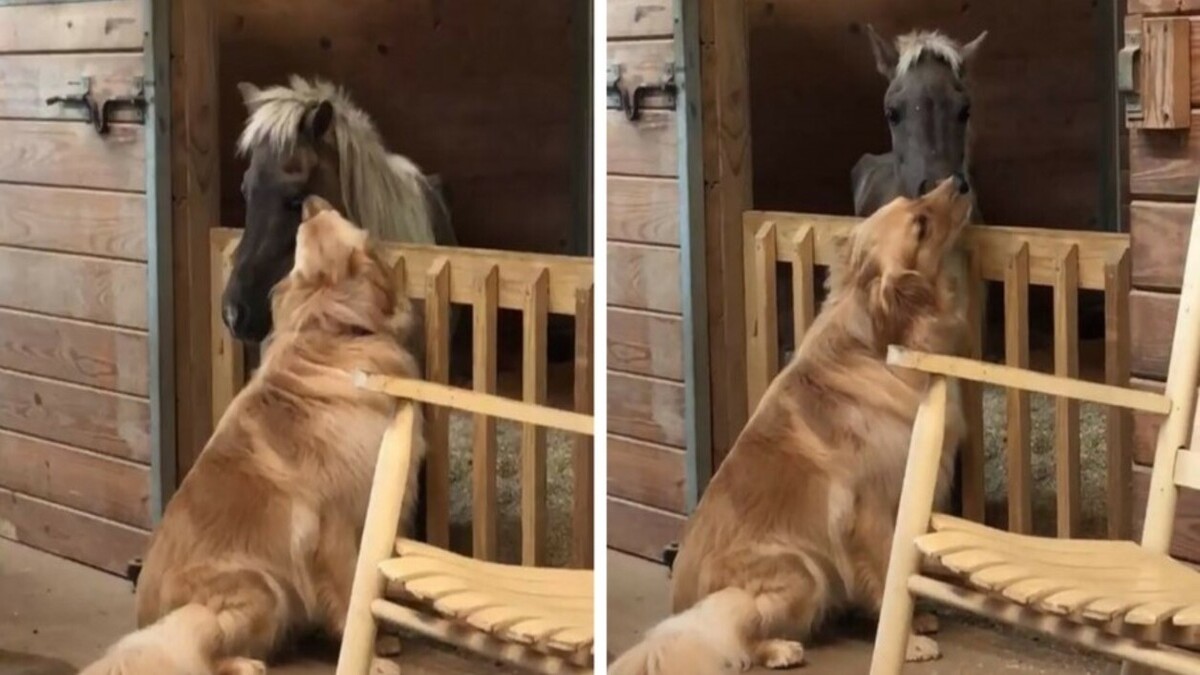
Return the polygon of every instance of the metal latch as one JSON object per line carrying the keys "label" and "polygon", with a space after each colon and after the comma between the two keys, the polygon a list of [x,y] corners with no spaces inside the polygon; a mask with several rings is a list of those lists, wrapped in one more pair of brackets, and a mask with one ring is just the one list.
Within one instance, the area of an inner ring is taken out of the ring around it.
{"label": "metal latch", "polygon": [[622,110],[628,120],[633,121],[639,118],[645,98],[653,94],[658,94],[667,98],[667,106],[674,109],[677,91],[675,67],[674,62],[666,62],[663,68],[662,77],[658,82],[646,81],[636,84],[632,89],[622,86],[623,70],[622,64],[610,64],[608,68],[607,90],[608,96],[608,108]]}
{"label": "metal latch", "polygon": [[1142,32],[1141,25],[1135,29],[1124,31],[1124,44],[1118,53],[1117,83],[1118,91],[1124,96],[1124,104],[1127,122],[1138,122],[1142,117],[1142,108],[1140,95]]}
{"label": "metal latch", "polygon": [[93,78],[85,76],[76,81],[68,82],[72,87],[83,88],[81,93],[50,97],[46,101],[47,105],[61,104],[71,106],[80,106],[84,108],[86,119],[93,127],[99,135],[106,135],[109,130],[109,120],[112,113],[117,107],[133,107],[137,113],[139,122],[144,123],[147,103],[145,96],[145,78],[137,77],[133,79],[134,93],[129,95],[112,97],[99,104],[92,92]]}

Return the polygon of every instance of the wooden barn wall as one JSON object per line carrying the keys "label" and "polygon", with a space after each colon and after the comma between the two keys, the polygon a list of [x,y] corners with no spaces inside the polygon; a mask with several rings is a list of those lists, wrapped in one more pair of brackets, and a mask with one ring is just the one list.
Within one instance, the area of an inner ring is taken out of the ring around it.
{"label": "wooden barn wall", "polygon": [[[1132,246],[1132,277],[1134,289],[1130,297],[1132,337],[1131,369],[1136,387],[1162,392],[1166,379],[1186,253],[1200,173],[1200,2],[1189,0],[1166,2],[1158,0],[1128,0],[1126,29],[1136,29],[1143,17],[1185,13],[1191,18],[1191,128],[1177,131],[1129,131],[1127,144],[1128,162],[1128,215]],[[1135,524],[1139,532],[1148,490],[1159,418],[1139,414],[1134,417],[1135,461],[1139,464],[1134,475]],[[1192,562],[1200,562],[1200,495],[1193,490],[1181,490],[1172,553]]]}
{"label": "wooden barn wall", "polygon": [[[629,121],[620,110],[606,111],[608,158],[608,279],[608,439],[608,542],[612,548],[658,560],[665,545],[678,540],[684,513],[684,393],[682,356],[683,334],[679,238],[680,234],[677,114],[659,99],[651,99],[638,120]],[[608,61],[623,66],[623,84],[632,87],[642,78],[659,78],[665,64],[674,58],[671,0],[608,0]]]}
{"label": "wooden barn wall", "polygon": [[1106,3],[1093,0],[1008,0],[1003,2],[848,0],[840,2],[806,2],[802,0],[749,0],[751,113],[754,147],[754,204],[756,208],[847,214],[853,213],[850,170],[861,154],[887,152],[891,142],[883,112],[884,79],[876,70],[864,24],[870,22],[887,38],[915,28],[940,29],[964,43],[986,29],[990,32],[969,71],[974,137],[972,167],[982,212],[988,223],[1092,229],[1101,221],[1101,145],[1104,81],[1114,67],[1106,62],[1100,40]]}
{"label": "wooden barn wall", "polygon": [[389,149],[411,157],[427,172],[442,175],[461,245],[538,252],[567,252],[572,214],[572,117],[580,99],[573,76],[573,59],[588,57],[574,39],[577,2],[538,0],[523,2],[436,2],[409,0],[365,0],[348,5],[317,0],[219,0],[218,7],[220,129],[222,222],[239,227],[244,216],[239,184],[245,164],[234,155],[234,143],[246,116],[236,85],[241,80],[263,85],[284,82],[290,74],[319,76],[344,85],[356,102],[375,120]]}
{"label": "wooden barn wall", "polygon": [[148,538],[151,440],[150,436],[145,133],[142,124],[119,122],[103,138],[84,120],[81,108],[45,104],[48,97],[79,92],[74,80],[89,74],[98,97],[127,94],[143,71],[143,0],[105,0],[98,2],[0,6],[0,26],[21,26],[21,31],[0,31],[0,536],[114,572],[123,572],[128,561],[141,553]]}

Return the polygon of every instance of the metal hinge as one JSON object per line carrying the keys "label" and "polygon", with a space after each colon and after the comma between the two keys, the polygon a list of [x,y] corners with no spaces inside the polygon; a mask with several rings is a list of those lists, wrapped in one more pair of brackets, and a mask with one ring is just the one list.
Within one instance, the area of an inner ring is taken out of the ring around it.
{"label": "metal hinge", "polygon": [[111,97],[98,103],[92,91],[93,79],[87,75],[78,80],[69,82],[69,86],[83,90],[79,93],[49,97],[46,101],[47,105],[81,106],[85,109],[86,119],[101,136],[108,134],[110,116],[117,107],[134,107],[138,121],[144,123],[147,104],[145,96],[145,79],[141,77],[133,78],[133,94]]}
{"label": "metal hinge", "polygon": [[1142,120],[1143,112],[1140,94],[1142,30],[1140,24],[1134,29],[1124,31],[1124,43],[1118,54],[1117,84],[1118,90],[1123,97],[1125,113],[1127,123],[1136,123]]}
{"label": "metal hinge", "polygon": [[657,81],[646,81],[636,84],[632,89],[622,86],[623,70],[622,64],[609,64],[607,86],[609,109],[622,110],[628,120],[633,121],[639,118],[644,99],[651,95],[660,95],[666,98],[666,106],[674,110],[677,95],[676,70],[674,62],[666,62],[663,67],[661,80]]}

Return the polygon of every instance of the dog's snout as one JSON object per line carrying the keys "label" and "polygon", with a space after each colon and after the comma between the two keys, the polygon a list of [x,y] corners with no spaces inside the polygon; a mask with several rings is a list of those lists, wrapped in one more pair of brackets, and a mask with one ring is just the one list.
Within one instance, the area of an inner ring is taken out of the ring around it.
{"label": "dog's snout", "polygon": [[966,177],[961,171],[954,174],[955,187],[956,187],[958,193],[963,194],[969,193],[971,188],[969,182]]}

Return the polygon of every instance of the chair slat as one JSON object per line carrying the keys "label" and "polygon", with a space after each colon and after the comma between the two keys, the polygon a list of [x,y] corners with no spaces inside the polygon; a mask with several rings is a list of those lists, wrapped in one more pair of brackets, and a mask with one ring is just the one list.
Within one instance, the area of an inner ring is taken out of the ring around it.
{"label": "chair slat", "polygon": [[[1057,532],[1060,537],[1068,538],[1079,534],[1082,515],[1081,500],[1080,439],[1079,403],[1068,397],[1057,397],[1055,401],[1055,426],[1054,437],[1057,515]],[[1078,289],[1078,247],[1072,244],[1058,258],[1054,286],[1054,354],[1055,374],[1062,377],[1077,378],[1079,374]]]}
{"label": "chair slat", "polygon": [[[1106,407],[1107,484],[1107,529],[1110,540],[1132,538],[1132,470],[1133,428],[1131,411],[1119,406]],[[1131,356],[1129,298],[1131,286],[1131,274],[1129,252],[1124,250],[1119,257],[1106,264],[1104,277],[1105,317],[1105,379],[1108,384],[1123,387],[1129,387]]]}
{"label": "chair slat", "polygon": [[[1007,464],[1009,530],[1026,534],[1032,531],[1032,469],[1030,435],[1031,420],[1029,394],[1021,390],[1011,389],[1006,392],[1007,412],[1006,458]],[[1029,248],[1027,243],[1022,242],[1008,259],[1005,275],[1005,334],[1006,364],[1012,367],[1029,368],[1028,328]]]}
{"label": "chair slat", "polygon": [[[544,428],[531,424],[523,424],[521,438],[521,493],[522,561],[525,565],[540,565],[545,562],[547,521],[546,486],[546,432]],[[541,404],[545,402],[547,387],[547,336],[549,273],[544,268],[527,287],[523,311],[523,365],[522,386],[523,398],[527,403]]]}
{"label": "chair slat", "polygon": [[[591,568],[594,562],[593,521],[594,463],[593,440],[589,435],[580,434],[575,436],[572,451],[572,472],[573,484],[571,561],[573,566],[580,568]],[[591,414],[593,409],[594,288],[591,283],[577,291],[575,322],[574,405],[576,412]]]}
{"label": "chair slat", "polygon": [[[986,490],[983,393],[983,386],[978,382],[959,380],[967,434],[960,458],[962,498],[962,516],[977,522],[983,522],[985,516]],[[975,359],[982,359],[983,341],[985,283],[983,279],[979,252],[967,250],[967,306],[968,328],[970,332],[970,356]]]}
{"label": "chair slat", "polygon": [[[496,423],[495,417],[484,414],[474,414],[473,419],[472,496],[472,509],[473,555],[480,559],[495,560],[497,555],[497,533],[498,511],[496,477],[497,473]],[[499,267],[494,265],[482,272],[477,278],[476,298],[473,307],[473,387],[475,391],[494,395],[497,384],[497,332]]]}
{"label": "chair slat", "polygon": [[[447,409],[430,406],[427,410],[428,446],[425,463],[427,486],[427,537],[431,544],[449,547],[449,417]],[[426,275],[425,325],[426,329],[426,380],[444,384],[449,383],[450,301],[451,267],[449,259],[442,257],[435,260]]]}
{"label": "chair slat", "polygon": [[1200,490],[1200,453],[1187,449],[1181,449],[1176,453],[1174,481],[1177,486]]}
{"label": "chair slat", "polygon": [[768,221],[759,230],[754,239],[753,264],[751,280],[757,287],[758,291],[752,308],[753,326],[747,377],[749,412],[753,412],[779,369],[777,310],[777,290],[776,265],[777,259],[775,225]]}
{"label": "chair slat", "polygon": [[811,226],[801,226],[791,241],[790,259],[792,270],[794,338],[794,348],[798,349],[803,337],[812,324],[815,317],[816,297],[814,261],[814,236]]}

